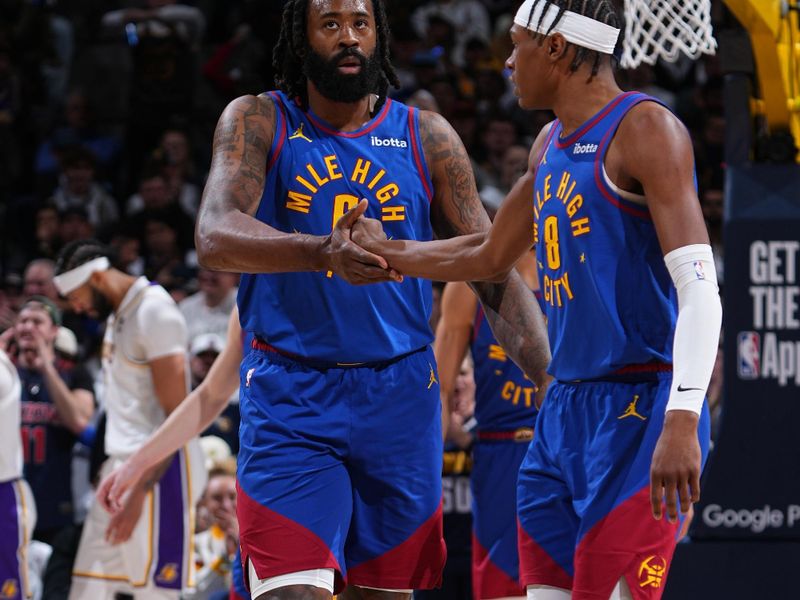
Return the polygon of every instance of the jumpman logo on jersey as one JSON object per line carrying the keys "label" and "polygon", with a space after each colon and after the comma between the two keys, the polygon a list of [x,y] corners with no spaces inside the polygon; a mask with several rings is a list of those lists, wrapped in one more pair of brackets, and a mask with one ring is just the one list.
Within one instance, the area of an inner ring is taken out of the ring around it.
{"label": "jumpman logo on jersey", "polygon": [[312,140],[303,133],[304,123],[301,123],[297,130],[290,136],[289,135],[289,140],[298,139],[302,139],[312,144]]}
{"label": "jumpman logo on jersey", "polygon": [[434,384],[438,384],[434,370],[431,364],[429,362],[430,373],[430,377],[429,383],[426,389],[430,389]]}
{"label": "jumpman logo on jersey", "polygon": [[636,405],[639,399],[639,395],[635,395],[633,400],[628,406],[623,414],[618,417],[618,419],[623,419],[629,417],[634,417],[638,418],[642,420],[646,420],[646,417],[638,413],[636,409]]}

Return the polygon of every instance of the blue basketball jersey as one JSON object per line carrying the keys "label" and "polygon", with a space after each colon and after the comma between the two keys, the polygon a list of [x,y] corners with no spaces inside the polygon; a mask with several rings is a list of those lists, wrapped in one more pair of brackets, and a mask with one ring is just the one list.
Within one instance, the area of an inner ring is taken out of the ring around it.
{"label": "blue basketball jersey", "polygon": [[624,198],[609,182],[603,166],[607,149],[623,117],[636,104],[654,99],[639,93],[632,92],[619,95],[603,109],[569,136],[562,137],[562,124],[554,121],[538,164],[533,201],[535,242],[539,276],[543,294],[552,354],[549,372],[558,380],[574,380],[601,377],[626,366],[655,362],[671,363],[673,334],[677,315],[677,295],[665,264],[647,205]]}
{"label": "blue basketball jersey", "polygon": [[[389,238],[426,241],[432,239],[430,216],[432,185],[421,148],[417,110],[388,99],[375,117],[357,131],[347,132],[338,131],[310,111],[306,112],[280,92],[269,93],[277,112],[276,132],[268,160],[265,190],[255,217],[281,231],[327,236],[338,218],[364,198],[370,201],[366,216],[380,220]],[[430,281],[407,277],[403,282],[353,286],[329,272],[292,273],[243,275],[238,298],[242,327],[281,350],[306,357],[342,363],[382,361],[428,345],[433,338],[428,322],[432,302]]]}
{"label": "blue basketball jersey", "polygon": [[483,308],[479,305],[474,323],[471,349],[474,365],[474,376],[476,387],[475,417],[478,431],[511,430],[523,427],[534,427],[537,411],[534,401],[535,393],[535,385],[507,355],[493,334],[484,313]]}
{"label": "blue basketball jersey", "polygon": [[[46,530],[64,527],[73,522],[72,471],[72,450],[77,440],[76,435],[62,425],[54,402],[50,396],[41,372],[32,369],[17,368],[22,385],[21,404],[21,433],[24,452],[24,477],[33,491],[37,509],[36,530]],[[59,374],[69,389],[73,389],[70,371],[59,370]]]}

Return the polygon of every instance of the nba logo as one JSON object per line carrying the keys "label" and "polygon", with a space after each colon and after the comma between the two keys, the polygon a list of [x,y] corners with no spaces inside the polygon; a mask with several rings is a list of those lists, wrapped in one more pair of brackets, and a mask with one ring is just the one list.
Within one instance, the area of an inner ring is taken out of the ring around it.
{"label": "nba logo", "polygon": [[703,266],[701,261],[694,261],[693,265],[696,276],[698,280],[705,280],[706,278]]}
{"label": "nba logo", "polygon": [[738,360],[737,366],[739,378],[749,380],[757,379],[760,374],[760,335],[754,331],[743,331],[738,334],[738,342],[737,346]]}

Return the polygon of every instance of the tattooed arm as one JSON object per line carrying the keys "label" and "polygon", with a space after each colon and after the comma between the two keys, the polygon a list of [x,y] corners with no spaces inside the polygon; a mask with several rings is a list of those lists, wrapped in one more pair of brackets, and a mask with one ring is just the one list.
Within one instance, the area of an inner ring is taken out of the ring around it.
{"label": "tattooed arm", "polygon": [[[545,371],[550,359],[549,346],[543,318],[533,294],[513,268],[518,260],[532,245],[533,224],[532,205],[533,174],[530,170],[520,179],[502,205],[493,226],[480,202],[469,158],[461,140],[446,120],[438,114],[424,111],[420,113],[420,136],[434,186],[431,219],[438,238],[450,238],[431,242],[377,241],[375,246],[366,242],[367,248],[386,258],[388,263],[403,274],[450,281],[470,281],[483,306],[492,331],[508,354],[540,388],[545,388]],[[500,278],[498,283],[475,283],[476,279]],[[356,242],[363,243],[356,227],[353,231]],[[532,151],[538,154],[539,142]]]}
{"label": "tattooed arm", "polygon": [[[231,102],[220,117],[214,136],[212,163],[204,192],[195,234],[195,240],[200,264],[207,268],[234,272],[263,273],[298,271],[330,270],[352,283],[366,283],[391,280],[391,275],[384,259],[371,254],[350,241],[350,226],[367,209],[364,201],[341,218],[328,237],[282,232],[254,218],[262,197],[267,170],[267,159],[274,135],[277,109],[269,96],[242,96]],[[282,199],[266,196],[265,201],[274,202]]]}

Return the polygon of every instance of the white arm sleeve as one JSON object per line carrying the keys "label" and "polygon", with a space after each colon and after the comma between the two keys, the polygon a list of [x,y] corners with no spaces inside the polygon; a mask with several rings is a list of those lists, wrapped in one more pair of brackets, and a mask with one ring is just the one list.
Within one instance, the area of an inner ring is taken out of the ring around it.
{"label": "white arm sleeve", "polygon": [[717,352],[722,316],[722,309],[719,295],[714,261],[710,244],[693,244],[676,249],[668,253],[664,259],[677,290],[679,311],[674,337],[673,356],[673,378],[666,410],[687,410],[700,414],[713,369]]}

